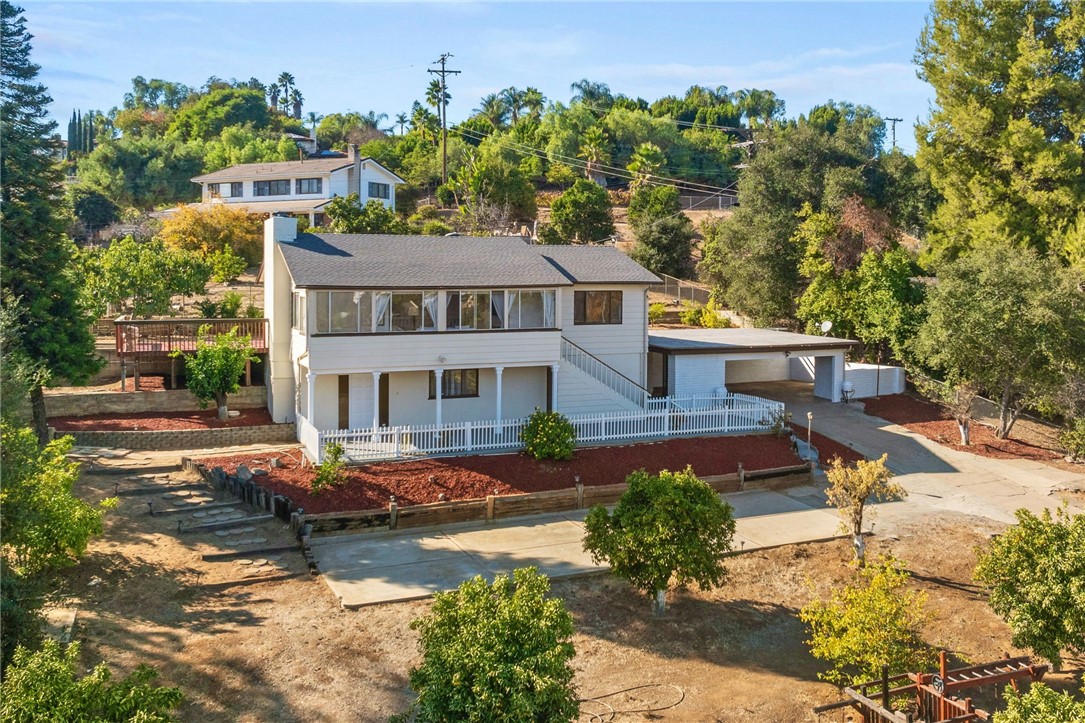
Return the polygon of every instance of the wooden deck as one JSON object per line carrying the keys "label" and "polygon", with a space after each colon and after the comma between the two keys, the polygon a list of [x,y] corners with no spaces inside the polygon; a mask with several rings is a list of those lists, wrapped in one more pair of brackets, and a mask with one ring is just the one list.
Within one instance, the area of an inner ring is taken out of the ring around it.
{"label": "wooden deck", "polygon": [[251,348],[256,353],[264,353],[268,351],[267,319],[202,319],[130,320],[122,317],[115,321],[116,352],[122,360],[128,357],[167,357],[175,351],[191,352],[196,351],[199,328],[209,326],[210,336],[227,333],[236,326],[240,335],[251,337]]}

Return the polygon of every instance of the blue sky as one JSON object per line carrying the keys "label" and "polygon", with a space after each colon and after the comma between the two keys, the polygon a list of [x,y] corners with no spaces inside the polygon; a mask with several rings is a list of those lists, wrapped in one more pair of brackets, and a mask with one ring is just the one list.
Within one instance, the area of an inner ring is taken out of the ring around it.
{"label": "blue sky", "polygon": [[425,71],[443,51],[454,54],[450,67],[464,71],[451,79],[450,121],[465,119],[483,95],[510,86],[539,88],[549,99],[568,101],[570,83],[584,77],[609,84],[613,92],[652,99],[669,94],[681,95],[691,84],[774,89],[786,102],[790,117],[830,98],[871,105],[884,116],[906,119],[898,128],[898,143],[908,152],[914,151],[913,123],[927,115],[932,89],[916,77],[912,57],[929,6],[925,3],[491,3],[378,3],[238,2],[211,3],[23,2],[42,76],[54,99],[53,114],[65,124],[72,110],[119,106],[133,76],[156,77],[199,86],[210,76],[271,81],[283,70],[292,72],[305,99],[305,112],[372,111],[394,114],[406,111],[432,78]]}

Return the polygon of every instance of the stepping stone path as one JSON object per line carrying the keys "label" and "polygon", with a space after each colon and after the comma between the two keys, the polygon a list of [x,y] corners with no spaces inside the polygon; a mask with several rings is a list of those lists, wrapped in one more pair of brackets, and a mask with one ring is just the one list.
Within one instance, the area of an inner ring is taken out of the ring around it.
{"label": "stepping stone path", "polygon": [[194,518],[200,519],[202,518],[206,518],[208,513],[206,512],[196,512],[192,514],[193,519]]}

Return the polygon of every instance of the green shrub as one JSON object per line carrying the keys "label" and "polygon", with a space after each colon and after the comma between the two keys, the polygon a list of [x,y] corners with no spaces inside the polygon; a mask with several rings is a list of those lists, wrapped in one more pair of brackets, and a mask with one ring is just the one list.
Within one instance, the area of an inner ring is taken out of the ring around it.
{"label": "green shrub", "polygon": [[567,460],[571,458],[576,445],[576,432],[571,422],[561,413],[536,409],[529,418],[522,435],[526,451],[536,459],[544,459]]}
{"label": "green shrub", "polygon": [[225,293],[222,300],[219,305],[219,313],[221,318],[238,318],[244,299],[240,293],[235,291],[230,291]]}
{"label": "green shrub", "polygon": [[246,307],[244,311],[244,318],[255,319],[263,318],[263,308],[256,306],[250,302]]}
{"label": "green shrub", "polygon": [[208,318],[206,319],[216,318],[219,313],[219,305],[215,302],[209,299],[204,299],[195,303],[196,308],[199,312],[202,318]]}
{"label": "green shrub", "polygon": [[345,475],[344,448],[339,443],[330,443],[325,446],[323,459],[317,470],[311,485],[311,494],[318,494],[330,487],[337,487],[345,483]]}
{"label": "green shrub", "polygon": [[1059,436],[1059,442],[1065,449],[1069,457],[1076,461],[1085,461],[1085,418],[1073,420],[1069,427],[1062,431]]}
{"label": "green shrub", "polygon": [[701,326],[702,320],[702,305],[694,301],[686,300],[682,302],[682,309],[678,315],[682,324],[690,326]]}
{"label": "green shrub", "polygon": [[436,196],[439,203],[444,207],[450,207],[455,205],[456,200],[454,191],[450,185],[441,185],[436,190]]}
{"label": "green shrub", "polygon": [[718,309],[714,302],[710,300],[700,311],[700,325],[705,328],[731,328],[732,324],[729,318],[723,316],[718,313]]}
{"label": "green shrub", "polygon": [[429,220],[424,223],[421,229],[422,235],[429,236],[443,236],[453,231],[451,226],[439,220]]}
{"label": "green shrub", "polygon": [[208,260],[211,266],[211,279],[216,282],[222,283],[234,280],[245,271],[247,265],[245,259],[233,251],[231,247],[227,246],[210,254]]}
{"label": "green shrub", "polygon": [[1082,723],[1085,719],[1085,701],[1081,701],[1064,692],[1057,692],[1039,682],[1032,684],[1027,693],[1021,694],[1010,686],[1006,687],[1005,694],[1007,705],[1006,711],[994,713],[994,723]]}
{"label": "green shrub", "polygon": [[648,315],[649,324],[657,324],[661,322],[665,316],[666,312],[666,304],[659,302],[649,304]]}
{"label": "green shrub", "polygon": [[418,206],[416,211],[408,220],[412,222],[422,222],[441,219],[436,206],[428,204]]}

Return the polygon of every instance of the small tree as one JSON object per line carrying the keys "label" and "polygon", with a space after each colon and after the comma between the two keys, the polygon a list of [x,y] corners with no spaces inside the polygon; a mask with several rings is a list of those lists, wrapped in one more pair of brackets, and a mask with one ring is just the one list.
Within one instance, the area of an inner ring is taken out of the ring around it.
{"label": "small tree", "polygon": [[688,468],[681,472],[662,471],[657,476],[640,469],[627,477],[628,487],[611,514],[602,505],[592,509],[585,520],[586,534],[583,545],[596,563],[606,561],[614,574],[627,580],[636,588],[655,597],[655,614],[662,615],[666,608],[666,591],[673,581],[679,585],[694,583],[703,588],[715,587],[722,583],[726,574],[723,557],[731,548],[735,525],[732,508]]}
{"label": "small tree", "polygon": [[342,445],[337,443],[329,443],[325,445],[324,454],[311,483],[311,493],[315,495],[330,487],[337,487],[345,483],[345,476],[344,449]]}
{"label": "small tree", "polygon": [[573,721],[579,712],[570,663],[575,654],[571,640],[574,631],[572,619],[560,599],[546,597],[550,581],[534,568],[516,569],[511,580],[507,574],[498,574],[491,586],[480,575],[465,582],[455,591],[436,594],[430,613],[414,621],[410,626],[419,632],[422,663],[410,671],[410,684],[418,697],[412,708],[413,720],[422,723],[452,720],[503,723],[519,723],[523,721]]}
{"label": "small tree", "polygon": [[829,504],[837,507],[842,518],[841,529],[852,534],[856,561],[861,567],[865,562],[865,543],[863,535],[863,524],[866,505],[872,501],[887,501],[903,499],[907,494],[903,487],[891,481],[893,474],[886,465],[887,453],[877,460],[860,460],[853,466],[846,466],[839,457],[834,457],[826,474],[830,484],[826,492]]}
{"label": "small tree", "polygon": [[395,213],[379,200],[373,199],[362,206],[358,194],[354,193],[332,199],[324,208],[329,220],[329,229],[335,233],[368,234],[395,234],[407,232],[406,223],[397,217]]}
{"label": "small tree", "polygon": [[912,377],[921,393],[939,405],[948,416],[955,420],[958,426],[962,446],[970,446],[970,427],[972,419],[972,406],[979,393],[978,385],[962,379],[956,374],[950,374],[946,381],[940,383],[921,374],[914,374]]}
{"label": "small tree", "polygon": [[1005,691],[1007,706],[1005,711],[995,713],[993,719],[994,723],[1085,723],[1085,702],[1076,699],[1066,693],[1057,692],[1042,683],[1033,683],[1027,693],[1021,694],[1008,685]]}
{"label": "small tree", "polygon": [[645,222],[633,228],[636,242],[631,254],[633,260],[653,272],[680,277],[687,277],[691,263],[691,252],[694,233],[693,225],[684,214]]}
{"label": "small tree", "polygon": [[205,325],[198,330],[197,350],[195,354],[187,355],[180,351],[174,352],[173,356],[185,358],[187,386],[204,408],[212,400],[216,403],[219,420],[228,419],[227,395],[236,393],[240,387],[240,379],[245,369],[246,362],[258,360],[251,350],[251,336],[239,336],[237,326],[225,334],[216,335],[212,342],[207,339],[211,332],[211,326]]}
{"label": "small tree", "polygon": [[576,445],[576,431],[569,419],[559,412],[536,409],[530,416],[521,433],[526,452],[536,459],[544,459],[567,460],[571,459]]}
{"label": "small tree", "polygon": [[1014,646],[1028,648],[1052,662],[1057,669],[1061,666],[1061,651],[1068,650],[1080,654],[1085,652],[1085,563],[1085,514],[1069,515],[1061,509],[1054,518],[1046,509],[1040,518],[1021,508],[1016,514],[1017,523],[991,542],[987,550],[980,553],[974,576],[990,590],[990,605],[1012,628]]}
{"label": "small tree", "polygon": [[180,689],[152,685],[158,673],[146,665],[141,665],[130,675],[114,682],[109,668],[102,662],[84,678],[76,678],[80,644],[74,641],[64,651],[57,642],[49,640],[38,652],[31,652],[25,648],[18,649],[0,687],[3,701],[0,705],[0,719],[14,723],[28,723],[46,721],[95,721],[101,723],[166,723],[175,720],[169,713],[180,705],[183,697]]}
{"label": "small tree", "polygon": [[579,179],[551,204],[551,226],[556,235],[567,242],[588,243],[601,242],[615,233],[610,202],[606,190],[593,182],[583,179]]}
{"label": "small tree", "polygon": [[924,610],[926,593],[907,590],[909,575],[894,559],[885,559],[879,564],[860,570],[852,580],[842,588],[835,590],[826,601],[815,600],[800,610],[800,619],[809,627],[810,637],[807,643],[813,656],[832,663],[831,670],[818,674],[820,678],[842,686],[864,679],[871,679],[880,674],[882,665],[888,665],[891,676],[927,666],[932,659],[931,650],[921,641],[920,632],[928,617]]}
{"label": "small tree", "polygon": [[205,210],[194,206],[181,206],[170,216],[163,220],[160,235],[165,244],[175,250],[194,252],[202,256],[209,256],[216,252],[231,251],[234,255],[242,257],[249,264],[259,263],[262,255],[263,225],[259,215],[250,213],[225,203],[218,203]]}

